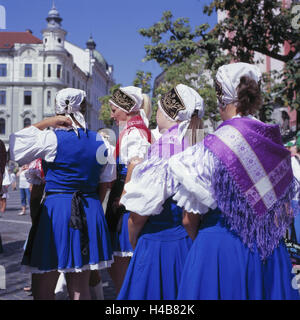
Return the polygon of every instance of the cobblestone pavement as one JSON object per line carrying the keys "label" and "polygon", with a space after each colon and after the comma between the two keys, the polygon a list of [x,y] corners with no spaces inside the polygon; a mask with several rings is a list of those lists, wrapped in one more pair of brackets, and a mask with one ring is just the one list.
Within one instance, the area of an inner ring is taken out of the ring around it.
{"label": "cobblestone pavement", "polygon": [[[26,211],[26,215],[20,216],[17,214],[21,211],[19,190],[13,191],[10,188],[6,212],[0,217],[0,233],[2,240],[3,253],[0,246],[0,300],[32,300],[32,296],[23,290],[25,286],[30,286],[30,274],[23,273],[19,272],[21,267],[20,263],[22,258],[24,245],[31,226],[31,220],[28,210]],[[116,296],[112,282],[106,270],[102,270],[101,274],[104,287],[104,296],[105,300],[114,300]],[[3,268],[1,266],[3,266],[5,270],[5,289],[3,289],[3,277],[1,277]]]}

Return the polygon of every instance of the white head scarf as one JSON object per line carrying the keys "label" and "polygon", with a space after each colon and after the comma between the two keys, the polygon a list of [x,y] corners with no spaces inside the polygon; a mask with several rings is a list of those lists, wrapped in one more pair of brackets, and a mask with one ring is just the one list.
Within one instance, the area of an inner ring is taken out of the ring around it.
{"label": "white head scarf", "polygon": [[142,107],[143,103],[143,96],[141,88],[140,88],[133,86],[128,86],[126,87],[119,87],[121,88],[115,90],[109,102],[115,106],[116,107],[127,113],[136,112],[140,111],[139,112],[144,122],[147,127],[149,126],[149,121],[147,117],[145,112]]}
{"label": "white head scarf", "polygon": [[80,111],[80,106],[86,96],[85,91],[77,89],[71,88],[67,88],[61,90],[57,92],[56,97],[56,105],[55,110],[56,114],[65,114],[72,122],[72,127],[78,136],[78,129],[76,125],[70,115],[72,113],[74,117],[82,127],[86,130],[86,123],[83,115]]}
{"label": "white head scarf", "polygon": [[188,128],[192,117],[196,110],[199,118],[203,118],[205,107],[203,99],[194,89],[183,84],[179,84],[174,88],[164,95],[161,98],[158,102],[158,106],[165,116],[171,121],[180,121],[178,129],[180,140],[184,137]]}
{"label": "white head scarf", "polygon": [[254,80],[258,83],[260,82],[262,76],[261,72],[257,66],[252,64],[244,63],[240,62],[238,63],[228,64],[220,67],[217,72],[215,81],[216,89],[219,101],[219,107],[223,108],[228,104],[237,102],[238,98],[237,93],[237,88],[240,83],[240,78],[243,76],[247,76]]}

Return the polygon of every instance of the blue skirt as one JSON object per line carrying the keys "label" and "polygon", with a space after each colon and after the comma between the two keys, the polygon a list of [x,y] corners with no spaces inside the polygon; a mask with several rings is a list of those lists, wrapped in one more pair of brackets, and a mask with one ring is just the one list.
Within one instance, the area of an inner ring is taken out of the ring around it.
{"label": "blue skirt", "polygon": [[272,299],[277,300],[290,299],[299,299],[298,291],[292,287],[292,281],[295,276],[292,272],[292,265],[287,250],[282,241],[265,262],[262,261],[256,248],[252,251],[242,243],[239,237],[228,229],[225,224],[223,219],[219,213],[211,213],[206,215],[203,223],[188,255],[181,280],[178,296],[178,300],[242,300],[246,299],[255,300]]}
{"label": "blue skirt", "polygon": [[130,263],[121,289],[117,299],[120,300],[159,300],[163,299],[168,300],[174,300],[177,296],[179,283],[181,278],[184,264],[189,250],[192,244],[192,241],[187,234],[183,226],[177,226],[160,232],[143,234],[138,240],[137,245]]}
{"label": "blue skirt", "polygon": [[130,214],[130,212],[126,212],[123,216],[122,221],[122,226],[120,232],[112,232],[110,233],[113,252],[114,256],[125,257],[131,257],[133,254],[133,250],[129,240],[128,221]]}
{"label": "blue skirt", "polygon": [[95,270],[109,267],[113,261],[112,250],[107,226],[102,206],[96,194],[83,195],[86,197],[82,201],[87,220],[89,243],[89,253],[82,256],[80,244],[80,231],[69,227],[69,222],[71,214],[71,206],[72,194],[54,194],[47,196],[40,217],[36,234],[34,239],[30,261],[25,254],[22,261],[23,269],[34,273],[39,273],[57,270],[63,272],[74,272],[86,270]]}

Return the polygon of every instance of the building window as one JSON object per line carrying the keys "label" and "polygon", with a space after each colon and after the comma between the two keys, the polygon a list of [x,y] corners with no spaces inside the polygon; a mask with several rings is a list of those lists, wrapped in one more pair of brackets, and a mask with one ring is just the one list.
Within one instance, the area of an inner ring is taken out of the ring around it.
{"label": "building window", "polygon": [[62,67],[59,63],[57,66],[57,78],[60,78],[61,76],[61,69]]}
{"label": "building window", "polygon": [[58,43],[61,43],[61,38],[58,38]]}
{"label": "building window", "polygon": [[77,84],[77,88],[80,89],[80,82],[78,80]]}
{"label": "building window", "polygon": [[75,78],[73,76],[72,83],[72,87],[75,88]]}
{"label": "building window", "polygon": [[2,90],[0,92],[0,105],[6,105],[6,91]]}
{"label": "building window", "polygon": [[7,75],[7,64],[0,64],[0,76],[2,77],[6,77]]}
{"label": "building window", "polygon": [[24,128],[31,126],[31,119],[29,118],[25,118],[24,121]]}
{"label": "building window", "polygon": [[25,64],[25,75],[23,76],[28,77],[32,77],[32,64]]}
{"label": "building window", "polygon": [[48,71],[47,74],[48,72],[48,77],[51,77],[51,64],[48,64]]}
{"label": "building window", "polygon": [[47,91],[47,106],[51,106],[51,91]]}
{"label": "building window", "polygon": [[1,118],[0,119],[0,134],[5,134],[5,128],[6,122],[5,124],[5,119]]}
{"label": "building window", "polygon": [[70,74],[68,70],[67,72],[67,84],[71,83],[70,82]]}
{"label": "building window", "polygon": [[31,105],[32,99],[32,92],[30,91],[24,91],[24,105]]}

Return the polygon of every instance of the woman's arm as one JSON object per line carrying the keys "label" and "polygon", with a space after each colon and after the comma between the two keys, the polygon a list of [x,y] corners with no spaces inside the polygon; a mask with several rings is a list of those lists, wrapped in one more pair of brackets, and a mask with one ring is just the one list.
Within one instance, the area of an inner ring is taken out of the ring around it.
{"label": "woman's arm", "polygon": [[47,118],[35,124],[32,125],[41,130],[43,130],[49,127],[55,127],[53,128],[62,127],[67,127],[72,126],[72,122],[68,117],[60,115],[59,115]]}
{"label": "woman's arm", "polygon": [[189,236],[192,240],[195,240],[196,237],[198,232],[199,225],[201,218],[202,217],[198,214],[191,213],[184,211],[183,214],[183,218],[182,222]]}
{"label": "woman's arm", "polygon": [[135,249],[139,235],[145,224],[148,219],[148,216],[141,216],[135,213],[131,212],[128,221],[128,223],[129,239],[133,249]]}
{"label": "woman's arm", "polygon": [[29,163],[38,158],[41,158],[49,162],[53,162],[56,156],[57,146],[57,138],[55,133],[51,130],[44,130],[45,128],[50,127],[68,127],[71,122],[69,118],[59,115],[61,116],[56,116],[45,119],[33,125],[11,134],[9,139],[10,159],[16,161],[21,166],[25,164]]}

